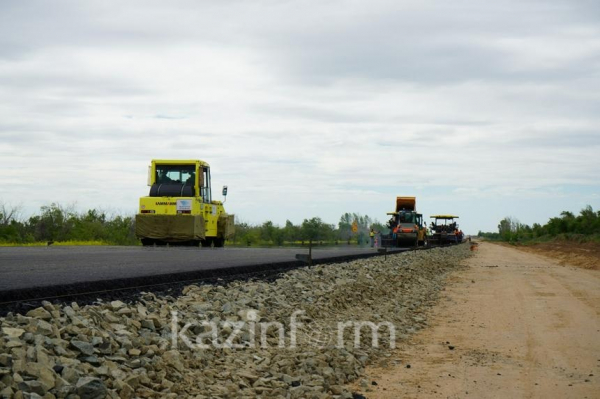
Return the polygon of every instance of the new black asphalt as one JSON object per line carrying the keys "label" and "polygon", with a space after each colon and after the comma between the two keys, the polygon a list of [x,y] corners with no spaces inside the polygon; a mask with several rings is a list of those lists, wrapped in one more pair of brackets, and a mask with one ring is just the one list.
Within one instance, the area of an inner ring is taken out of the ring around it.
{"label": "new black asphalt", "polygon": [[[0,303],[34,297],[33,292],[37,290],[47,295],[60,295],[95,290],[128,287],[145,284],[155,284],[232,274],[247,271],[267,271],[274,268],[297,267],[303,264],[295,259],[295,254],[308,254],[308,248],[231,248],[150,247],[83,246],[51,246],[47,247],[0,247]],[[314,263],[324,263],[377,255],[377,249],[344,246],[329,248],[315,248],[312,252]]]}

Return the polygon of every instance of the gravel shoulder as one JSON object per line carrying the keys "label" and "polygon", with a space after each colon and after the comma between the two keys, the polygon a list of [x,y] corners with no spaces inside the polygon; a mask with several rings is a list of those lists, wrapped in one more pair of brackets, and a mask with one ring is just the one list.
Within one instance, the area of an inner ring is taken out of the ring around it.
{"label": "gravel shoulder", "polygon": [[586,270],[561,264],[561,259],[553,260],[542,256],[488,243],[481,243],[475,256],[465,261],[470,268],[452,274],[440,304],[430,314],[430,327],[413,336],[394,353],[389,367],[371,366],[366,369],[366,378],[354,386],[370,399],[399,398],[517,397],[532,398],[600,398],[600,273],[596,270]]}
{"label": "gravel shoulder", "polygon": [[238,281],[186,286],[178,296],[167,296],[143,293],[136,299],[101,301],[86,305],[42,302],[40,307],[30,310],[26,314],[10,313],[0,319],[0,397],[15,398],[162,398],[208,398],[353,399],[353,394],[346,384],[359,378],[370,361],[390,358],[395,342],[404,342],[413,334],[427,325],[425,311],[435,304],[449,274],[463,267],[462,261],[471,255],[468,245],[454,246],[303,268],[285,272],[275,279]]}

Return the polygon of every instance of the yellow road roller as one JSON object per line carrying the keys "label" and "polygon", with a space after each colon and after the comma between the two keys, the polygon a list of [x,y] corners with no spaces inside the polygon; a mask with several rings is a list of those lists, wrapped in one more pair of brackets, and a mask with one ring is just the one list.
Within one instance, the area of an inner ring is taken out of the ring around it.
{"label": "yellow road roller", "polygon": [[[144,246],[153,245],[165,245],[170,244],[223,247],[226,239],[234,233],[234,216],[226,213],[222,202],[213,200],[211,189],[211,177],[209,164],[200,160],[152,160],[148,170],[148,177],[149,195],[139,199],[139,212],[136,216],[136,235],[141,241]],[[222,195],[226,197],[228,188],[224,185]]]}

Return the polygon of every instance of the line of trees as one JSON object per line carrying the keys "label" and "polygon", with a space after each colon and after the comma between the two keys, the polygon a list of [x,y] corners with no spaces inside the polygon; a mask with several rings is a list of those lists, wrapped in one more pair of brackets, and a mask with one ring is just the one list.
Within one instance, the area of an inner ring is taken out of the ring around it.
{"label": "line of trees", "polygon": [[71,241],[88,242],[92,241],[118,245],[135,245],[138,241],[135,236],[135,218],[118,215],[111,216],[104,212],[93,209],[83,213],[76,212],[73,207],[65,207],[54,203],[48,206],[42,206],[39,213],[25,220],[21,220],[19,208],[13,207],[0,203],[0,243],[6,243],[23,244],[41,242],[66,242]]}
{"label": "line of trees", "polygon": [[[39,213],[26,219],[21,218],[19,208],[0,203],[0,243],[21,244],[41,242],[100,242],[116,245],[138,245],[138,240],[135,236],[135,216],[110,215],[103,211],[93,209],[82,213],[75,211],[74,207],[64,207],[55,203],[41,208]],[[234,236],[229,240],[229,244],[240,245],[269,245],[280,246],[312,242],[329,244],[340,243],[367,244],[369,237],[369,230],[372,228],[386,234],[388,229],[376,220],[356,213],[346,213],[341,216],[338,226],[326,223],[318,217],[306,219],[298,226],[287,220],[284,226],[279,226],[268,220],[259,226],[237,221]],[[353,233],[352,226],[356,221],[357,231]]]}
{"label": "line of trees", "polygon": [[519,242],[557,238],[584,240],[600,239],[600,211],[594,211],[592,207],[588,205],[577,215],[567,211],[562,212],[559,217],[553,217],[546,224],[542,225],[535,223],[531,226],[520,223],[515,217],[507,217],[500,221],[498,228],[498,232],[479,232],[479,236],[494,240],[498,240],[510,242]]}
{"label": "line of trees", "polygon": [[[252,225],[242,222],[236,223],[235,235],[229,241],[235,245],[271,245],[280,246],[288,244],[305,244],[311,241],[317,243],[323,242],[327,244],[340,243],[347,243],[366,244],[369,239],[369,230],[372,228],[384,234],[388,232],[387,228],[379,222],[366,215],[362,215],[355,213],[343,213],[337,225],[324,223],[319,217],[305,219],[300,225],[294,225],[291,221],[287,220],[284,226],[275,225],[271,220],[259,225]],[[357,231],[353,233],[352,226],[356,221]]]}

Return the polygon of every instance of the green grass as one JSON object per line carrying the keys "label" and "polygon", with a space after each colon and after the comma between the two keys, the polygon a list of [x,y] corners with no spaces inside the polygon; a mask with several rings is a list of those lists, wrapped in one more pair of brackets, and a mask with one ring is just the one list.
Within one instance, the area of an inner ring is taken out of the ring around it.
{"label": "green grass", "polygon": [[522,242],[525,244],[548,243],[549,242],[566,241],[580,243],[586,243],[591,242],[600,243],[600,235],[596,234],[591,235],[587,235],[570,233],[566,233],[555,236],[548,236],[548,235],[535,238]]}
{"label": "green grass", "polygon": [[518,241],[503,241],[513,245],[518,245],[527,246],[539,244],[558,242],[572,242],[581,244],[586,243],[600,243],[600,234],[595,234],[589,235],[570,233],[563,233],[555,236],[547,235],[542,236],[533,238],[525,238],[521,237]]}
{"label": "green grass", "polygon": [[[99,246],[112,245],[112,244],[102,241],[93,240],[95,241],[71,241],[57,242],[53,242],[52,246]],[[12,243],[0,242],[0,247],[37,247],[48,246],[47,242],[22,243]]]}

